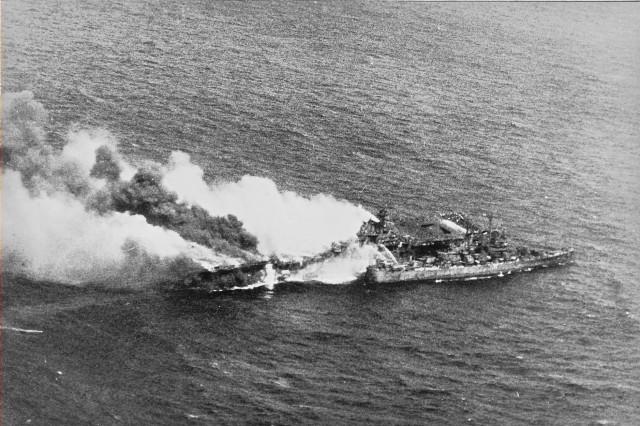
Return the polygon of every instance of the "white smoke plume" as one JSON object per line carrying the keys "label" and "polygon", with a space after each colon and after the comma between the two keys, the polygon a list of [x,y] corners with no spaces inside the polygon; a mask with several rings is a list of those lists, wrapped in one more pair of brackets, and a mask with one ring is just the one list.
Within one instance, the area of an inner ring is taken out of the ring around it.
{"label": "white smoke plume", "polygon": [[[247,175],[239,181],[210,186],[204,179],[203,170],[190,162],[189,155],[174,151],[167,165],[137,170],[118,153],[116,138],[105,130],[72,129],[67,136],[67,145],[57,150],[47,141],[48,114],[31,92],[3,95],[2,243],[5,271],[21,273],[39,279],[73,283],[128,281],[134,282],[148,280],[186,266],[234,264],[268,255],[295,257],[317,254],[330,248],[332,243],[353,239],[360,224],[372,215],[362,208],[323,194],[307,198],[288,191],[279,191],[274,181]],[[352,249],[342,260],[319,266],[318,273],[323,276],[330,269],[352,277],[374,256],[366,249]]]}
{"label": "white smoke plume", "polygon": [[[92,192],[105,186],[104,180],[90,177],[90,171],[95,162],[95,151],[103,145],[115,151],[116,141],[105,131],[82,131],[70,132],[67,145],[58,153],[47,143],[45,128],[48,120],[46,112],[40,103],[35,101],[31,92],[3,95],[2,243],[4,271],[23,274],[32,278],[69,283],[113,283],[119,280],[122,285],[131,285],[123,280],[144,281],[153,276],[166,276],[167,268],[173,267],[185,259],[193,259],[210,264],[238,263],[236,260],[184,239],[175,232],[149,224],[143,216],[114,212],[99,214],[87,208],[85,204],[91,197]],[[131,175],[133,168],[116,155],[122,171],[121,176]]]}
{"label": "white smoke plume", "polygon": [[96,151],[101,147],[109,148],[111,152],[116,153],[117,158],[117,162],[121,169],[120,180],[124,181],[129,180],[133,177],[137,170],[126,161],[121,156],[117,155],[117,142],[113,136],[107,131],[103,129],[93,129],[90,131],[86,129],[80,129],[78,130],[69,132],[67,138],[69,142],[64,147],[60,155],[62,159],[77,164],[85,178],[89,178],[92,169],[96,163]]}
{"label": "white smoke plume", "polygon": [[373,216],[361,207],[321,194],[308,198],[289,191],[279,191],[275,183],[269,179],[252,176],[245,176],[239,181],[210,186],[205,182],[203,169],[191,163],[188,154],[173,151],[163,182],[167,188],[178,194],[180,200],[201,206],[214,216],[232,214],[239,218],[249,232],[258,237],[259,242],[258,249],[262,254],[274,254],[282,256],[296,256],[313,255],[329,248],[333,242],[351,240],[362,223]]}
{"label": "white smoke plume", "polygon": [[367,267],[376,259],[383,258],[374,245],[365,245],[361,246],[356,243],[349,245],[345,251],[338,256],[327,259],[319,263],[312,264],[294,274],[289,277],[289,281],[316,281],[328,284],[342,284],[351,282],[357,279],[365,272]]}
{"label": "white smoke plume", "polygon": [[[130,254],[126,251],[141,250],[159,261],[178,257],[182,255],[192,254],[202,257],[210,251],[182,239],[176,232],[149,225],[142,216],[118,213],[102,216],[87,211],[80,201],[64,193],[31,195],[21,182],[21,178],[17,172],[8,170],[3,173],[3,251],[13,262],[4,262],[4,268],[21,272],[33,278],[76,284],[87,282],[103,282],[117,279],[127,265]],[[210,261],[220,260],[211,254]]]}

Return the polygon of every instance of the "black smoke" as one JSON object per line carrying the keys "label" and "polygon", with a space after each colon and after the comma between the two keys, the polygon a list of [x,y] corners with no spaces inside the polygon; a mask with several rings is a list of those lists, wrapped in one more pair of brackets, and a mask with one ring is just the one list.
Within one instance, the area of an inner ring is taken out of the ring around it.
{"label": "black smoke", "polygon": [[[184,203],[179,202],[176,194],[168,190],[161,184],[162,178],[160,171],[149,168],[144,168],[136,173],[130,181],[116,183],[109,187],[109,198],[105,201],[109,203],[110,210],[144,216],[150,224],[163,227],[175,231],[185,239],[237,257],[243,257],[243,251],[257,253],[258,239],[244,229],[242,222],[232,215],[224,217],[213,217],[205,210],[197,205],[189,206]],[[103,169],[103,163],[97,163],[91,173],[96,173],[96,167]]]}

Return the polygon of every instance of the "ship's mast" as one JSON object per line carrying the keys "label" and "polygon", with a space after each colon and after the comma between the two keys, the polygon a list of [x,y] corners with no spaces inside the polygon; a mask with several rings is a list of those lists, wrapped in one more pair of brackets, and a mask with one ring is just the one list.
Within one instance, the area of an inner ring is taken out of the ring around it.
{"label": "ship's mast", "polygon": [[465,232],[465,237],[466,249],[467,251],[471,249],[471,237],[470,222],[469,218],[465,215],[462,217],[464,218]]}
{"label": "ship's mast", "polygon": [[488,213],[489,225],[489,246],[491,246],[492,234],[492,229],[493,215],[491,212],[489,215]]}

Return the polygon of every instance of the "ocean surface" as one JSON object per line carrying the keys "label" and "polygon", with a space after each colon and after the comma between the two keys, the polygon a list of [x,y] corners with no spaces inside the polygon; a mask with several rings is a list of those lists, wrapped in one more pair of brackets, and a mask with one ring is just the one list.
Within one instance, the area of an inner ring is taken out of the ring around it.
{"label": "ocean surface", "polygon": [[[595,424],[640,425],[640,19],[639,3],[464,3],[290,2],[131,1],[7,0],[2,3],[2,93],[30,91],[48,112],[47,139],[60,150],[71,128],[105,129],[118,140],[120,151],[131,164],[166,163],[172,151],[186,151],[211,183],[234,182],[247,175],[269,178],[281,189],[306,197],[327,194],[374,212],[385,206],[396,217],[420,220],[429,214],[462,210],[476,215],[492,212],[516,242],[576,249],[574,265],[504,278],[460,283],[410,284],[364,289],[354,284],[289,283],[262,290],[199,298],[155,290],[72,285],[7,273],[9,259],[2,263],[2,423],[6,425],[349,424]],[[3,246],[10,229],[3,227]]]}

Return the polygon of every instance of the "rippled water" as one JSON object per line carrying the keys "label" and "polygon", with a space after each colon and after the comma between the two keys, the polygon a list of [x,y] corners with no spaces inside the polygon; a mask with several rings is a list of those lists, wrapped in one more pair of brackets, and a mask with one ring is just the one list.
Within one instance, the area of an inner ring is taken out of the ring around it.
{"label": "rippled water", "polygon": [[43,334],[24,334],[3,330],[2,420],[7,424],[143,424],[296,423],[505,424],[635,424],[640,419],[640,270],[638,250],[640,195],[640,7],[636,4],[392,4],[184,2],[38,2],[10,0],[3,2],[3,92],[30,89],[51,114],[51,128],[60,146],[72,124],[105,128],[116,135],[132,162],[165,161],[172,149],[187,151],[212,181],[236,180],[246,174],[269,177],[281,187],[307,196],[325,192],[372,210],[387,205],[397,216],[418,218],[437,211],[494,212],[517,240],[577,249],[575,266],[504,279],[455,284],[385,286],[369,291],[347,285],[289,284],[264,292],[196,299],[148,291],[131,293],[37,283],[6,274],[3,281],[3,325],[42,330]]}

